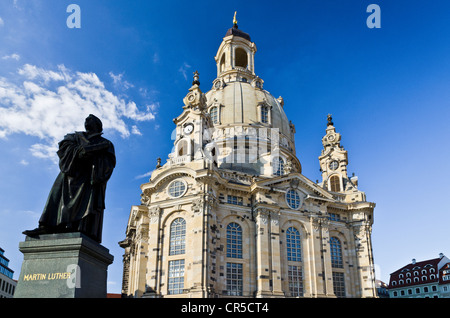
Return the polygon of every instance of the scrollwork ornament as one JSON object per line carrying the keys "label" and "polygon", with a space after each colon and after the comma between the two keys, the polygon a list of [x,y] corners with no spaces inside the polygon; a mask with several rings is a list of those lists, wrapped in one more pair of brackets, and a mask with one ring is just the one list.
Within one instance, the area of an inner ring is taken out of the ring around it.
{"label": "scrollwork ornament", "polygon": [[159,219],[161,214],[161,210],[159,206],[155,206],[155,207],[149,209],[149,213],[150,221],[152,224],[157,223]]}

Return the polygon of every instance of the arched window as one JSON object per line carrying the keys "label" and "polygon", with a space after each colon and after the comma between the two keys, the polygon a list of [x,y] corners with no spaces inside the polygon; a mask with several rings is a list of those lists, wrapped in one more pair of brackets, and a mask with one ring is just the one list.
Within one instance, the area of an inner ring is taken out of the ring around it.
{"label": "arched window", "polygon": [[280,176],[284,174],[284,160],[280,157],[275,157],[273,160],[272,164],[273,168],[273,174],[277,176]]}
{"label": "arched window", "polygon": [[263,123],[267,123],[265,124],[269,123],[269,110],[267,106],[262,106],[261,109],[261,122]]}
{"label": "arched window", "polygon": [[331,263],[332,267],[337,268],[343,268],[343,261],[341,244],[340,240],[336,237],[331,237],[330,239],[330,243]]}
{"label": "arched window", "polygon": [[186,227],[186,223],[184,219],[182,218],[177,218],[171,223],[170,228],[170,244],[169,255],[175,255],[184,254],[185,252],[185,243]]}
{"label": "arched window", "polygon": [[215,106],[210,109],[210,115],[211,119],[214,124],[217,124],[219,119],[218,108],[219,107]]}
{"label": "arched window", "polygon": [[242,229],[240,225],[234,222],[227,225],[227,257],[234,258],[242,258]]}
{"label": "arched window", "polygon": [[225,69],[225,54],[223,54],[220,61],[220,72],[223,72]]}
{"label": "arched window", "polygon": [[245,68],[247,68],[248,64],[247,52],[244,49],[240,48],[236,48],[235,53],[235,66]]}
{"label": "arched window", "polygon": [[181,140],[180,142],[179,140],[178,147],[178,156],[182,156],[187,154],[187,141],[185,140]]}
{"label": "arched window", "polygon": [[335,192],[340,192],[341,190],[340,184],[340,180],[339,176],[335,175],[333,176],[331,176],[329,180],[330,187],[330,191]]}
{"label": "arched window", "polygon": [[293,227],[289,227],[286,232],[287,257],[288,261],[295,261],[300,262],[301,260],[301,240],[300,233],[297,229]]}

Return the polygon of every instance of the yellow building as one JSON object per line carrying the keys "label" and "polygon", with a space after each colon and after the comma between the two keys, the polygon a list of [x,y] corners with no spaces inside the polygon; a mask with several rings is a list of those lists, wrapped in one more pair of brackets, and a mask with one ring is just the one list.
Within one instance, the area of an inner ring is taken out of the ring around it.
{"label": "yellow building", "polygon": [[366,201],[364,192],[359,191],[357,177],[347,175],[347,151],[340,145],[341,135],[337,133],[329,114],[319,162],[322,173],[322,182],[314,183],[302,174],[301,164],[295,152],[295,127],[285,114],[283,99],[274,97],[263,88],[264,81],[255,74],[255,54],[257,50],[249,35],[238,28],[236,21],[223,38],[216,56],[217,76],[208,92],[204,93],[200,90],[199,75],[195,73],[193,83],[186,96],[181,114],[175,119],[176,135],[173,150],[164,165],[158,164],[149,181],[141,185],[141,204],[132,206],[124,240],[118,244],[125,249],[122,294],[131,297],[376,297],[371,238],[374,204]]}

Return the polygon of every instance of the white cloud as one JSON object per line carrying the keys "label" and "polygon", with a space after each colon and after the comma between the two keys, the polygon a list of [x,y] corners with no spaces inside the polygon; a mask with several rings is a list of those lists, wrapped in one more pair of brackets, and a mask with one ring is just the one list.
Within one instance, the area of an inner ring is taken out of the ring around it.
{"label": "white cloud", "polygon": [[3,60],[14,59],[17,61],[20,59],[20,55],[19,55],[15,53],[12,53],[14,54],[3,56],[2,58]]}
{"label": "white cloud", "polygon": [[117,75],[113,74],[115,73],[109,72],[109,74],[113,80],[113,81],[116,86],[126,90],[130,88],[134,87],[134,85],[125,80],[123,80],[123,73]]}
{"label": "white cloud", "polygon": [[137,135],[142,135],[142,133],[141,133],[136,125],[134,125],[133,124],[131,133]]}
{"label": "white cloud", "polygon": [[4,25],[4,21],[0,16],[0,27]]}
{"label": "white cloud", "polygon": [[150,172],[147,172],[141,175],[136,176],[135,179],[136,180],[150,177],[153,171],[148,171]]}
{"label": "white cloud", "polygon": [[84,120],[90,114],[94,114],[102,120],[104,129],[118,132],[124,139],[133,134],[140,133],[136,126],[130,128],[125,121],[149,121],[155,118],[152,107],[146,106],[145,110],[140,110],[134,101],[128,101],[118,97],[106,88],[102,81],[93,73],[74,72],[61,65],[55,70],[50,70],[27,64],[18,70],[18,74],[22,76],[23,82],[18,84],[0,76],[0,138],[6,138],[12,134],[24,134],[37,137],[42,141],[31,146],[30,151],[35,157],[56,159],[57,143],[69,132],[84,130]]}
{"label": "white cloud", "polygon": [[186,81],[187,79],[187,69],[191,68],[190,64],[189,66],[185,61],[181,67],[180,67],[178,71],[182,74],[185,79]]}

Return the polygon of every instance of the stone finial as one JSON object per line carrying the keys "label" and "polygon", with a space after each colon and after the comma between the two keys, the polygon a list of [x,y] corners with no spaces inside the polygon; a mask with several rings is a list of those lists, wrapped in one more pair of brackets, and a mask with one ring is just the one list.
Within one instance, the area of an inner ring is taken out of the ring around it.
{"label": "stone finial", "polygon": [[161,166],[161,158],[157,158],[157,163],[156,168],[160,168]]}
{"label": "stone finial", "polygon": [[332,118],[332,114],[328,114],[327,116],[327,120],[328,122],[327,121],[327,126],[333,126]]}
{"label": "stone finial", "polygon": [[194,73],[192,85],[197,85],[199,86],[200,84],[199,79],[199,75],[198,71],[195,71]]}

